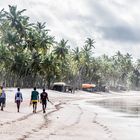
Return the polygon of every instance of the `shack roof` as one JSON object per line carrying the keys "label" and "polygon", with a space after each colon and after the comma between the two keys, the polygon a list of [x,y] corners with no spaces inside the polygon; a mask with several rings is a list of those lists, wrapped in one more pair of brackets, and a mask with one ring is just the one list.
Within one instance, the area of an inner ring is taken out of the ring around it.
{"label": "shack roof", "polygon": [[82,88],[93,88],[97,86],[94,84],[82,84]]}

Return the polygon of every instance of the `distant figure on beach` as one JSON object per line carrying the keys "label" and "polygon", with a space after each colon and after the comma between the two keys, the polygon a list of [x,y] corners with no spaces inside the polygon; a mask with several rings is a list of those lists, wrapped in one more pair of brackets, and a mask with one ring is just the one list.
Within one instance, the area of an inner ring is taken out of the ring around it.
{"label": "distant figure on beach", "polygon": [[5,108],[6,101],[6,97],[5,90],[4,92],[2,85],[0,88],[0,102],[1,110],[3,111],[4,106]]}
{"label": "distant figure on beach", "polygon": [[48,101],[49,101],[48,95],[47,91],[46,93],[44,88],[43,91],[40,95],[40,103],[42,103],[42,109],[44,114],[46,112],[47,102]]}
{"label": "distant figure on beach", "polygon": [[22,93],[20,92],[20,88],[17,88],[17,91],[15,95],[15,102],[17,105],[17,112],[19,112],[21,102],[23,101]]}
{"label": "distant figure on beach", "polygon": [[5,82],[3,82],[2,87],[5,88]]}
{"label": "distant figure on beach", "polygon": [[33,113],[36,113],[37,105],[37,104],[39,101],[39,94],[37,90],[36,92],[36,87],[34,87],[34,89],[31,94],[31,99],[30,104],[34,105],[33,106]]}

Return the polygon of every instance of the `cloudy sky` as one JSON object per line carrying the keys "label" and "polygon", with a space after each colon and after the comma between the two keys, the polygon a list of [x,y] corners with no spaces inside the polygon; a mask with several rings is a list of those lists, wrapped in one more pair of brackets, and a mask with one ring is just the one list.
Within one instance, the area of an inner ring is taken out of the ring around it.
{"label": "cloudy sky", "polygon": [[62,38],[69,40],[69,44],[74,47],[83,45],[84,41],[87,37],[94,38],[96,42],[95,46],[94,55],[97,56],[104,54],[110,55],[114,55],[118,50],[124,54],[128,53],[132,55],[135,59],[140,59],[140,13],[139,9],[140,5],[140,0],[0,0],[0,9],[4,8],[8,11],[8,5],[17,5],[20,11],[22,9],[26,9],[28,10],[24,13],[30,17],[30,21],[33,22],[39,21],[47,23],[47,27],[51,30],[50,34],[54,35],[56,38],[56,40],[60,40]]}

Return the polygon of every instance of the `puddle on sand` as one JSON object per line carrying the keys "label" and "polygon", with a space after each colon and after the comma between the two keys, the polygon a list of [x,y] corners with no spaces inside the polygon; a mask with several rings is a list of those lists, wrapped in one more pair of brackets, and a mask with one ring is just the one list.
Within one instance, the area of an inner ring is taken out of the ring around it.
{"label": "puddle on sand", "polygon": [[129,117],[127,116],[132,117],[140,117],[140,97],[139,99],[135,98],[114,98],[112,99],[106,99],[98,101],[91,101],[87,102],[89,103],[100,106],[106,108],[111,109],[113,111],[121,112],[131,114],[131,115],[126,116]]}

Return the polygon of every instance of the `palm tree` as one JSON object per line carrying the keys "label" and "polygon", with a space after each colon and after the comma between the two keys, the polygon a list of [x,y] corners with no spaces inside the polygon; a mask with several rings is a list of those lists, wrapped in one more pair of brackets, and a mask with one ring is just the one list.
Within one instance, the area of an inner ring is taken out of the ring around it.
{"label": "palm tree", "polygon": [[37,41],[37,46],[38,44],[39,48],[43,50],[43,52],[45,52],[53,45],[54,41],[54,37],[49,35],[48,36],[48,31],[50,30],[46,29],[46,24],[45,26],[46,23],[37,22],[36,26],[35,27],[37,34],[36,33],[37,37],[36,39]]}
{"label": "palm tree", "polygon": [[57,45],[54,49],[53,51],[55,56],[56,56],[56,57],[60,62],[60,67],[61,73],[60,77],[62,77],[59,79],[63,80],[64,76],[64,74],[63,76],[65,69],[66,71],[66,67],[65,67],[67,64],[67,57],[65,57],[69,54],[69,50],[70,46],[68,44],[67,46],[68,39],[66,42],[63,38]]}
{"label": "palm tree", "polygon": [[87,38],[85,42],[85,46],[87,46],[90,51],[92,48],[95,48],[94,43],[95,43],[94,39],[88,38]]}
{"label": "palm tree", "polygon": [[90,69],[90,68],[93,56],[92,49],[93,47],[94,49],[93,43],[94,45],[94,40],[93,40],[89,38],[87,38],[87,41],[86,39],[85,44],[82,48],[81,55],[82,53],[81,58],[81,65],[82,63],[80,70],[80,74],[82,77],[82,81],[84,82],[88,82],[89,76],[90,78],[90,72],[91,74]]}
{"label": "palm tree", "polygon": [[55,80],[59,78],[59,73],[60,75],[59,70],[59,62],[56,58],[53,53],[49,53],[51,54],[47,54],[43,59],[41,63],[41,69],[40,73],[42,76],[45,82],[47,81],[48,88],[50,88],[51,83],[55,81]]}
{"label": "palm tree", "polygon": [[76,46],[76,48],[72,50],[72,57],[74,61],[79,62],[80,62],[81,53],[78,46],[77,48]]}
{"label": "palm tree", "polygon": [[25,16],[22,15],[23,12],[27,10],[25,9],[24,9],[20,11],[17,10],[17,6],[10,6],[9,4],[9,12],[5,11],[4,10],[5,16],[9,22],[9,23],[13,29],[14,27],[20,35],[25,36],[23,35],[27,32],[25,30],[29,25],[28,23],[29,17]]}
{"label": "palm tree", "polygon": [[24,9],[20,11],[17,10],[17,6],[10,6],[9,4],[9,12],[8,12],[4,10],[1,11],[1,16],[2,14],[1,21],[2,21],[1,24],[2,24],[1,29],[3,36],[3,38],[2,38],[5,43],[5,45],[6,43],[8,48],[13,50],[14,48],[14,51],[23,51],[24,47],[25,49],[27,35],[29,28],[33,25],[28,23],[29,21],[29,17],[23,15],[23,12],[27,10]]}
{"label": "palm tree", "polygon": [[63,38],[57,45],[54,50],[54,53],[58,59],[62,60],[65,59],[65,58],[68,53],[68,49],[69,51],[70,46],[67,45],[68,39],[66,42]]}

